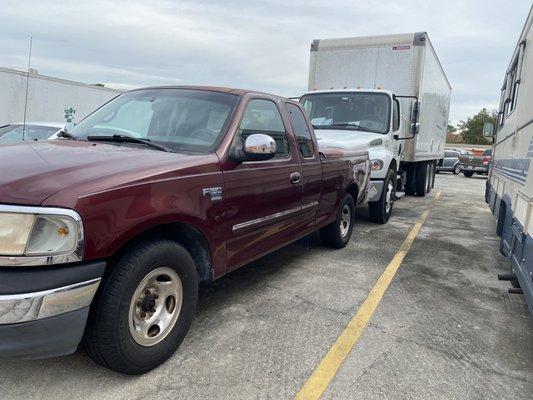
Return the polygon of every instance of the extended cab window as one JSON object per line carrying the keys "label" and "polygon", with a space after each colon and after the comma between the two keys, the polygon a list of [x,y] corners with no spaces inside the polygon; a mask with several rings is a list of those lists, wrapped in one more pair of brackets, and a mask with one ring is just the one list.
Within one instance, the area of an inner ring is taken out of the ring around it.
{"label": "extended cab window", "polygon": [[289,113],[290,120],[292,127],[297,139],[298,149],[302,157],[307,158],[312,158],[314,155],[314,147],[312,138],[310,130],[306,120],[300,108],[293,104],[287,103],[286,106],[287,110]]}
{"label": "extended cab window", "polygon": [[285,157],[289,155],[289,142],[282,119],[276,104],[272,101],[264,99],[253,99],[248,104],[243,117],[239,130],[239,134],[244,141],[250,134],[259,133],[270,135],[276,141],[276,153],[275,157]]}

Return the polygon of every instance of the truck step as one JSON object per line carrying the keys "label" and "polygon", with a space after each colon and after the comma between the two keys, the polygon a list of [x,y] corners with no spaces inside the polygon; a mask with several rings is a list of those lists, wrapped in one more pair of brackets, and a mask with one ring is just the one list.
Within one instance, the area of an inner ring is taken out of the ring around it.
{"label": "truck step", "polygon": [[396,195],[396,199],[399,199],[405,196],[405,192],[398,192],[397,190]]}

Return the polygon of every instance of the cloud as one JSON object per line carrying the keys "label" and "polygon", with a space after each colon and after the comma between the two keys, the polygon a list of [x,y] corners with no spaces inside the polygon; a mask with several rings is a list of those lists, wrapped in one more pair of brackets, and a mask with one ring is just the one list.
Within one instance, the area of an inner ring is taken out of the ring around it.
{"label": "cloud", "polygon": [[504,2],[475,0],[459,2],[427,1],[338,1],[294,0],[290,2],[278,0],[253,2],[241,0],[215,1],[168,1],[108,1],[96,0],[87,2],[18,1],[4,0],[0,13],[2,24],[0,66],[25,65],[29,35],[34,37],[33,67],[41,73],[89,83],[103,82],[123,88],[165,84],[203,84],[250,88],[290,96],[297,95],[306,90],[308,70],[309,46],[313,39],[405,32],[428,31],[453,88],[451,118],[454,123],[484,107],[493,108],[497,106],[501,81],[530,5],[529,0],[515,0],[512,7]]}

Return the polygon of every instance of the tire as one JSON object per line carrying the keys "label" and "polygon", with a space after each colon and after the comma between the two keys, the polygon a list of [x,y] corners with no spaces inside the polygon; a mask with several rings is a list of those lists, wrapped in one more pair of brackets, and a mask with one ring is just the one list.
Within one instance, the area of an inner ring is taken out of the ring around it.
{"label": "tire", "polygon": [[429,173],[427,185],[427,189],[426,193],[430,193],[433,187],[434,187],[435,173],[435,164],[432,162],[430,162],[429,165]]}
{"label": "tire", "polygon": [[421,162],[416,165],[415,184],[415,192],[416,196],[423,197],[428,193],[428,189],[431,176],[431,167],[430,163],[425,162]]}
{"label": "tire", "polygon": [[474,174],[474,172],[472,171],[464,171],[463,173],[465,177],[469,178],[473,176]]}
{"label": "tire", "polygon": [[461,171],[461,169],[459,165],[457,165],[459,164],[455,165],[452,171],[452,172],[454,175],[458,175]]}
{"label": "tire", "polygon": [[415,177],[416,164],[410,164],[406,166],[406,174],[405,191],[406,195],[414,195],[415,193],[415,183],[416,175]]}
{"label": "tire", "polygon": [[383,224],[387,223],[392,213],[393,206],[396,192],[394,183],[396,178],[396,174],[393,170],[389,170],[383,184],[383,190],[379,200],[375,202],[369,202],[369,216],[371,221],[378,223]]}
{"label": "tire", "polygon": [[[198,277],[195,264],[189,252],[182,246],[170,240],[160,239],[144,243],[130,250],[112,266],[104,278],[91,308],[84,338],[84,344],[91,358],[105,367],[125,374],[136,375],[147,372],[163,363],[172,355],[182,342],[190,326],[196,308],[198,293]],[[160,328],[151,318],[158,319],[156,312],[167,317],[167,322],[159,322]],[[145,334],[136,330],[149,326]],[[165,292],[165,301],[161,300]],[[181,296],[178,290],[181,286]]]}
{"label": "tire", "polygon": [[323,242],[327,246],[340,249],[345,247],[348,243],[352,234],[355,217],[355,204],[353,198],[350,194],[346,194],[343,199],[340,205],[334,222],[320,229],[320,235]]}

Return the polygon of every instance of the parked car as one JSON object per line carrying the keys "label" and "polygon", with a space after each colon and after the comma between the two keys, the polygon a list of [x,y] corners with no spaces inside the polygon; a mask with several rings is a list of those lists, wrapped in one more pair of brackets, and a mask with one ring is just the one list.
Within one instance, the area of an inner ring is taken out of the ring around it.
{"label": "parked car", "polygon": [[321,148],[319,152],[313,129],[300,104],[280,97],[243,90],[199,87],[160,87],[128,91],[105,105],[54,140],[0,147],[0,297],[0,356],[40,358],[72,353],[83,338],[89,355],[101,365],[128,374],[141,374],[157,366],[171,356],[187,334],[196,307],[199,282],[210,281],[319,229],[323,242],[338,249],[346,246],[352,234],[355,207],[367,201],[370,167],[368,153]]}
{"label": "parked car", "polygon": [[452,172],[455,176],[461,172],[461,167],[459,162],[459,158],[460,152],[455,150],[445,150],[443,158],[438,161],[436,168],[436,172],[445,171]]}
{"label": "parked car", "polygon": [[459,155],[459,162],[462,170],[465,177],[472,177],[475,173],[484,175],[488,175],[492,158],[492,149],[487,149],[479,156],[471,154]]}
{"label": "parked car", "polygon": [[[11,143],[20,141],[24,138],[24,140],[46,140],[64,127],[65,123],[34,122],[33,122],[27,122],[24,127],[24,123],[16,123],[5,125],[0,127],[0,144]],[[24,135],[23,134],[24,129]]]}

